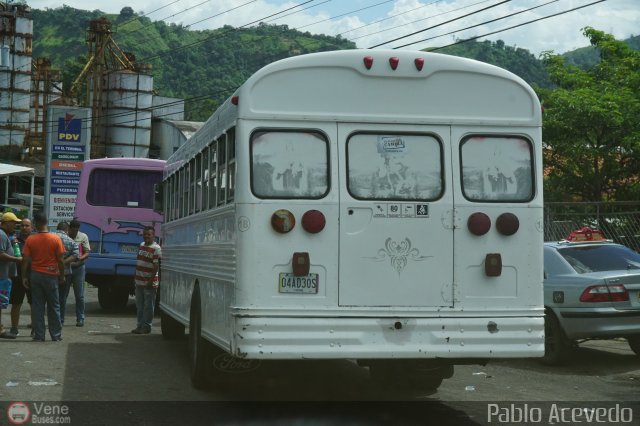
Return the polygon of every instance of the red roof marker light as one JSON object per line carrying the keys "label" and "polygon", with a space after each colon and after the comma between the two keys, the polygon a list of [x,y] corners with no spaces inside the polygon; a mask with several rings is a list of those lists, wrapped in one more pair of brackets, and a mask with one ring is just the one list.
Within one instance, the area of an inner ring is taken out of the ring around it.
{"label": "red roof marker light", "polygon": [[371,56],[367,56],[363,58],[363,60],[364,64],[367,69],[371,69],[371,68],[373,64],[373,57]]}
{"label": "red roof marker light", "polygon": [[391,57],[389,60],[390,65],[393,70],[396,70],[399,63],[399,58],[397,57]]}
{"label": "red roof marker light", "polygon": [[424,58],[416,58],[414,61],[414,63],[418,71],[420,71],[423,69],[424,63]]}

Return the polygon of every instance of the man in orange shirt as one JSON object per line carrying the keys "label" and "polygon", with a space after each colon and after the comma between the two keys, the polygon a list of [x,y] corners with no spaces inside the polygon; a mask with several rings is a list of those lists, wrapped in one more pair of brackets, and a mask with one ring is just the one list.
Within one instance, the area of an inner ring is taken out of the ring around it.
{"label": "man in orange shirt", "polygon": [[32,296],[32,301],[34,341],[45,341],[44,309],[47,305],[48,328],[52,341],[62,341],[62,328],[61,324],[58,283],[64,283],[65,275],[63,260],[63,255],[65,251],[61,238],[54,233],[48,232],[48,218],[42,213],[37,213],[34,217],[34,222],[38,233],[31,236],[26,240],[24,247],[22,268],[23,284],[26,288],[31,288]]}

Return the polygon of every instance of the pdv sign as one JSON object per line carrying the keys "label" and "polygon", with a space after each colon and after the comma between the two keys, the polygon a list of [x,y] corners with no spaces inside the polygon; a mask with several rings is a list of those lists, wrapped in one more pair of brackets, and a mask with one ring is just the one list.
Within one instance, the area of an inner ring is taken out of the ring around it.
{"label": "pdv sign", "polygon": [[60,117],[58,120],[58,141],[73,142],[80,142],[81,140],[82,120],[79,118],[74,118],[76,115],[67,113],[64,118]]}

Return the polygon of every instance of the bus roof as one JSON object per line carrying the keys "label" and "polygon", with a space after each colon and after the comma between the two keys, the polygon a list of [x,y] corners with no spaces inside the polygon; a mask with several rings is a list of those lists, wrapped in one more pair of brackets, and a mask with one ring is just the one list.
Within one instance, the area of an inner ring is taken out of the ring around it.
{"label": "bus roof", "polygon": [[164,168],[165,160],[155,159],[125,157],[121,157],[117,158],[104,158],[85,160],[83,164],[83,168],[91,168],[109,166],[124,166],[122,165],[141,167],[157,167],[161,169]]}
{"label": "bus roof", "polygon": [[250,77],[234,95],[239,96],[238,117],[243,118],[268,119],[276,115],[280,118],[339,121],[420,123],[435,124],[475,123],[494,125],[499,124],[533,126],[541,126],[541,108],[536,94],[524,80],[507,70],[478,61],[449,55],[403,50],[343,50],[291,57],[265,66]]}

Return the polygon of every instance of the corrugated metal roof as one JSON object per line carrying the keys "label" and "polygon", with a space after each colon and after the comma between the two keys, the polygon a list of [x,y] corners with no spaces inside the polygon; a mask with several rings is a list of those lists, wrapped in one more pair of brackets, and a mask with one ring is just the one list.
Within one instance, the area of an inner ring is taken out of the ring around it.
{"label": "corrugated metal roof", "polygon": [[35,175],[35,170],[32,168],[3,163],[0,163],[0,176],[15,175]]}

